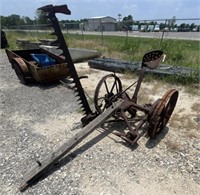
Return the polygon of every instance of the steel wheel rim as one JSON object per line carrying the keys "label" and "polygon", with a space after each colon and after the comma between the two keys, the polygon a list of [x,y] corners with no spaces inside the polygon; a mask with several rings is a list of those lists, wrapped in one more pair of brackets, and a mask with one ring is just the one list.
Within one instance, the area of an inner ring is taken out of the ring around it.
{"label": "steel wheel rim", "polygon": [[[95,90],[94,98],[94,102],[96,110],[99,114],[103,112],[107,107],[109,107],[111,102],[114,101],[114,97],[121,92],[122,92],[122,85],[120,80],[117,76],[113,74],[109,74],[109,75],[104,76],[99,82]],[[111,81],[114,83],[107,83]]]}
{"label": "steel wheel rim", "polygon": [[163,130],[168,122],[173,112],[177,102],[178,96],[178,91],[174,89],[172,89],[165,93],[165,95],[160,100],[157,105],[149,121],[148,133],[150,137],[150,138],[154,138],[156,134],[157,134]]}

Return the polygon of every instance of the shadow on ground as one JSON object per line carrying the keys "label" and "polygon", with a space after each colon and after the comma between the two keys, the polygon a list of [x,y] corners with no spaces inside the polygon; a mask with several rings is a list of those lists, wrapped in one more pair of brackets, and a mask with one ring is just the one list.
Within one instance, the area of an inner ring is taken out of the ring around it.
{"label": "shadow on ground", "polygon": [[[31,181],[31,185],[28,186],[31,186],[36,185],[38,182],[44,179],[53,173],[61,168],[74,159],[79,155],[83,153],[93,146],[106,137],[108,137],[114,141],[116,143],[120,143],[129,148],[133,151],[137,149],[138,148],[138,144],[136,143],[132,146],[116,136],[116,138],[113,137],[115,136],[111,136],[109,135],[115,131],[124,132],[127,126],[124,122],[119,123],[115,122],[110,122],[112,123],[107,123],[103,125],[102,129],[100,130],[100,134],[86,143],[82,146],[77,149],[64,157],[60,160],[49,167],[45,171],[40,177],[33,181]],[[150,149],[154,148],[157,144],[159,144],[161,140],[165,137],[168,132],[169,128],[165,127],[161,132],[157,134],[156,139],[150,139],[146,142],[145,146]],[[145,127],[143,127],[141,131],[146,132]],[[146,134],[145,137],[149,136]]]}

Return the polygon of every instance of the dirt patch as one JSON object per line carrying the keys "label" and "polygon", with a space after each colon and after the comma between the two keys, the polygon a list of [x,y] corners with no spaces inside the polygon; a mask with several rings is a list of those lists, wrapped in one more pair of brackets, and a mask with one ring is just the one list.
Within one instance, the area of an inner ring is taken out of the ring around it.
{"label": "dirt patch", "polygon": [[[199,96],[188,94],[183,86],[171,85],[155,81],[150,83],[143,83],[139,95],[139,103],[143,104],[154,101],[162,96],[169,89],[174,88],[179,91],[179,97],[177,105],[173,114],[166,128],[155,140],[151,140],[146,136],[141,137],[137,145],[132,148],[128,146],[118,137],[100,128],[95,131],[84,140],[59,162],[57,166],[51,169],[48,175],[22,194],[80,194],[86,195],[99,194],[105,195],[112,194],[120,195],[139,194],[139,195],[172,194],[180,195],[187,194],[195,195],[199,194],[200,189],[199,185],[200,183],[199,172],[200,168],[199,161],[200,136],[198,119],[199,117]],[[48,155],[58,146],[70,139],[74,134],[81,131],[80,122],[82,115],[74,94],[72,90],[59,83],[48,86],[37,85],[25,86],[19,82],[4,53],[0,53],[0,84],[0,156],[0,171],[1,175],[0,186],[0,194],[21,194],[18,190],[22,177],[35,165],[36,160],[44,159]],[[81,82],[87,94],[92,98],[97,84],[102,77],[110,73],[105,71],[90,69],[87,63],[76,64],[79,75],[87,75],[89,79],[82,79]],[[117,74],[121,79],[123,87],[127,87],[138,78],[135,76],[130,79],[121,74]],[[116,124],[108,127],[113,130],[126,128],[122,125]],[[134,89],[130,89],[128,93],[132,94]]]}

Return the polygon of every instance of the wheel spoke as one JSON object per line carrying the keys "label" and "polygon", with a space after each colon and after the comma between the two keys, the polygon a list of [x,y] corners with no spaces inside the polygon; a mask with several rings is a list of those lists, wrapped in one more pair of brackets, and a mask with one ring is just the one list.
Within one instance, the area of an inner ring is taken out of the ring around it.
{"label": "wheel spoke", "polygon": [[[112,93],[115,86],[117,86],[116,80],[115,80],[111,89],[110,93]],[[117,92],[117,91],[116,90],[116,92]]]}
{"label": "wheel spoke", "polygon": [[104,97],[100,97],[100,98],[97,99],[99,100],[104,100]]}
{"label": "wheel spoke", "polygon": [[104,81],[105,86],[106,88],[106,92],[109,93],[109,91],[106,81]]}
{"label": "wheel spoke", "polygon": [[113,96],[114,98],[118,93],[122,92],[122,85],[120,80],[117,76],[113,74],[109,74],[109,75],[104,76],[99,82],[95,90],[94,99],[94,101],[95,107],[98,113],[102,113],[104,110],[110,106],[113,100]]}

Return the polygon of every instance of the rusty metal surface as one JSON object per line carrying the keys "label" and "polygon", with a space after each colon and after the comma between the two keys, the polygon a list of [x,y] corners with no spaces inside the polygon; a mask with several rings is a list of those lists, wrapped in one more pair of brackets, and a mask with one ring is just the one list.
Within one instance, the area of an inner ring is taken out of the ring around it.
{"label": "rusty metal surface", "polygon": [[23,181],[23,182],[20,187],[20,191],[24,191],[24,190],[41,176],[47,169],[51,165],[60,159],[85,138],[98,127],[104,123],[109,117],[111,117],[114,112],[119,108],[122,103],[123,105],[123,100],[118,100],[118,101],[114,103],[108,108],[106,112],[103,113],[96,118],[90,123],[86,126],[78,133],[76,135],[60,146],[43,160],[41,161],[37,161],[36,165],[24,176]]}
{"label": "rusty metal surface", "polygon": [[13,58],[13,60],[12,65],[14,61],[16,63],[21,67],[19,68],[21,68],[24,75],[24,77],[30,77],[31,76],[27,65],[26,64],[22,59],[17,57],[18,58]]}
{"label": "rusty metal surface", "polygon": [[96,88],[94,95],[94,102],[96,110],[98,114],[102,113],[105,109],[109,107],[112,103],[113,102],[116,95],[122,92],[122,85],[120,80],[116,75],[112,74],[107,74],[109,75],[104,76],[99,82]]}
{"label": "rusty metal surface", "polygon": [[[25,82],[22,82],[22,80],[20,80],[24,85],[28,79],[32,79],[42,83],[45,83],[61,79],[67,77],[69,74],[69,70],[67,66],[67,63],[62,63],[63,59],[45,50],[41,49],[18,50],[16,50],[12,51],[7,49],[6,52],[9,60],[12,65],[12,68],[14,63],[18,65],[21,69],[21,73],[24,78],[25,78]],[[39,54],[46,54],[50,57],[56,60],[56,64],[51,66],[45,67],[43,67],[38,64],[32,59],[31,54],[34,54],[32,53]],[[17,77],[18,75],[16,71]]]}
{"label": "rusty metal surface", "polygon": [[[119,111],[115,113],[114,117],[118,120],[121,118],[125,123],[128,127],[129,131],[125,133],[115,133],[127,142],[132,145],[137,142],[141,135],[139,132],[142,128],[145,123],[149,122],[148,129],[148,133],[151,138],[154,138],[157,133],[163,130],[167,123],[173,111],[177,101],[178,97],[178,92],[174,89],[168,91],[164,96],[153,103],[146,103],[145,105],[141,105],[137,104],[138,95],[143,79],[145,75],[146,69],[149,65],[153,69],[157,68],[157,67],[164,55],[163,51],[158,50],[154,50],[144,55],[142,62],[142,68],[140,72],[138,80],[131,85],[126,89],[128,89],[134,85],[136,85],[132,97],[129,97],[125,90],[122,90],[122,84],[119,78],[114,74],[110,74],[102,78],[99,82],[96,88],[95,92],[94,101],[96,110],[99,114],[106,110],[111,104],[119,99],[124,99],[124,103],[119,107]],[[128,122],[134,118],[137,118],[137,111],[143,112],[143,117],[139,118],[139,123],[132,126],[130,122]],[[103,94],[101,94],[102,88],[106,88],[103,90]],[[113,80],[109,80],[111,77]]]}
{"label": "rusty metal surface", "polygon": [[[113,121],[119,121],[125,123],[127,127],[126,131],[120,132],[113,132],[124,140],[130,145],[134,145],[143,134],[147,132],[151,138],[154,138],[159,132],[163,130],[171,116],[176,105],[178,97],[178,91],[175,89],[171,89],[165,93],[163,97],[157,100],[153,103],[147,103],[144,105],[140,105],[137,103],[138,95],[146,70],[148,66],[153,69],[157,67],[164,55],[162,50],[156,50],[146,53],[143,58],[141,71],[138,80],[134,82],[130,86],[123,90],[121,80],[114,74],[110,74],[102,78],[98,84],[95,92],[94,101],[96,110],[92,111],[89,105],[79,78],[75,68],[67,46],[62,33],[57,19],[55,15],[57,13],[69,14],[70,12],[66,6],[55,6],[49,5],[38,9],[46,12],[47,16],[51,21],[54,32],[53,34],[57,36],[57,40],[56,41],[63,53],[61,54],[60,63],[67,64],[68,69],[74,85],[73,89],[76,93],[80,105],[84,113],[84,116],[81,120],[83,124],[84,128],[72,138],[62,145],[42,161],[37,161],[37,165],[25,176],[24,182],[19,190],[23,190],[39,177],[50,166],[57,161],[72,149],[94,130],[105,122],[109,122],[109,118]],[[136,85],[132,97],[131,97],[125,92],[131,87]],[[149,128],[142,128],[147,123]],[[142,113],[143,115],[137,115],[138,112]]]}
{"label": "rusty metal surface", "polygon": [[175,108],[178,97],[178,91],[175,89],[171,89],[164,94],[164,95],[159,101],[157,105],[153,111],[153,112],[150,117],[149,115],[149,120],[148,133],[151,138],[154,138],[156,134],[163,130],[165,127],[173,112],[174,108]]}
{"label": "rusty metal surface", "polygon": [[36,80],[42,83],[47,83],[49,82],[58,80],[62,78],[66,77],[66,75],[69,75],[69,69],[67,68],[67,64],[57,64],[53,66],[44,67],[30,66],[30,71],[31,69],[32,74]]}
{"label": "rusty metal surface", "polygon": [[39,9],[47,14],[47,18],[51,21],[51,25],[49,25],[53,28],[54,32],[51,34],[57,36],[57,40],[54,42],[58,44],[58,49],[60,49],[62,50],[62,54],[61,55],[63,59],[63,63],[67,63],[69,69],[69,73],[72,79],[72,81],[74,84],[74,91],[78,94],[75,96],[77,96],[82,109],[86,116],[92,113],[91,109],[86,98],[84,91],[81,84],[72,59],[70,54],[60,27],[57,19],[55,13],[71,14],[70,10],[68,9],[67,5],[55,6],[50,5],[39,8]]}

